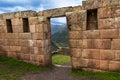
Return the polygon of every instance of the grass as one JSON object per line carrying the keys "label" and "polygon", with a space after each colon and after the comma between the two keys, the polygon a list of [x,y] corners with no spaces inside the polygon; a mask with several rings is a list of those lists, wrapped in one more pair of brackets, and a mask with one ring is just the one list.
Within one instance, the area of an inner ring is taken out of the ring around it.
{"label": "grass", "polygon": [[22,76],[26,74],[32,74],[37,73],[43,71],[44,71],[48,68],[47,67],[43,67],[45,68],[37,66],[32,64],[21,61],[15,59],[3,57],[0,57],[0,80],[15,80]]}
{"label": "grass", "polygon": [[70,62],[70,56],[60,55],[53,55],[52,58],[52,64],[55,64],[62,65]]}
{"label": "grass", "polygon": [[78,70],[70,70],[70,72],[73,76],[77,77],[81,77],[80,80],[120,80],[120,72],[91,72]]}

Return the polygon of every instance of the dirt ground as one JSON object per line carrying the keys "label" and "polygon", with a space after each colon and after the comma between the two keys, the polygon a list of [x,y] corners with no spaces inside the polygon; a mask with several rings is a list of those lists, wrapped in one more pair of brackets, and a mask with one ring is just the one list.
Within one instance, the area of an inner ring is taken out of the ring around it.
{"label": "dirt ground", "polygon": [[72,76],[69,74],[69,69],[71,68],[63,67],[53,67],[53,68],[39,74],[35,74],[27,75],[21,78],[20,80],[78,80],[76,79]]}

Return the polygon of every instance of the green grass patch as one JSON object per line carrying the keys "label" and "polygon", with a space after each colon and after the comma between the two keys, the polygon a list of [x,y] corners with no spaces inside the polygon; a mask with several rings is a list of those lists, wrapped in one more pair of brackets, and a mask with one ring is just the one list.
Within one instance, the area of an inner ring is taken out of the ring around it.
{"label": "green grass patch", "polygon": [[55,64],[62,65],[70,62],[70,56],[60,55],[53,55],[52,58],[52,64]]}
{"label": "green grass patch", "polygon": [[38,72],[44,71],[48,69],[48,67],[43,67],[45,68],[37,66],[32,64],[21,61],[15,59],[3,57],[0,57],[0,80],[15,80],[20,77],[27,74],[40,73]]}
{"label": "green grass patch", "polygon": [[[119,72],[88,72],[88,71],[81,71],[81,70],[70,70],[70,72],[73,76],[78,77],[82,76],[82,78],[80,80],[120,80],[120,73]],[[84,78],[82,79],[82,78]],[[84,76],[84,77],[83,77]]]}

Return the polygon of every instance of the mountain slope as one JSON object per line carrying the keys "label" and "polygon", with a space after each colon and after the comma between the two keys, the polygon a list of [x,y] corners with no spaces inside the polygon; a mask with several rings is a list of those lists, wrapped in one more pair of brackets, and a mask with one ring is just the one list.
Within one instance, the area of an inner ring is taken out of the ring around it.
{"label": "mountain slope", "polygon": [[64,27],[62,28],[52,35],[52,41],[59,47],[68,47],[68,34],[67,27]]}

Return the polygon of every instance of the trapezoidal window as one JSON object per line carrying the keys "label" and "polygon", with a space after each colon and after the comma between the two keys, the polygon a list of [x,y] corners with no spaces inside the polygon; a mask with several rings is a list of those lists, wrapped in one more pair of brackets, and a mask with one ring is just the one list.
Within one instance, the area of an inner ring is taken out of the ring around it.
{"label": "trapezoidal window", "polygon": [[29,23],[28,18],[23,18],[23,31],[26,32],[30,32],[29,25]]}
{"label": "trapezoidal window", "polygon": [[92,9],[94,10],[87,10],[87,30],[97,30],[98,29],[98,25],[97,12],[98,12],[97,9]]}
{"label": "trapezoidal window", "polygon": [[6,19],[7,29],[8,34],[9,33],[13,33],[12,25],[11,20],[12,19]]}

